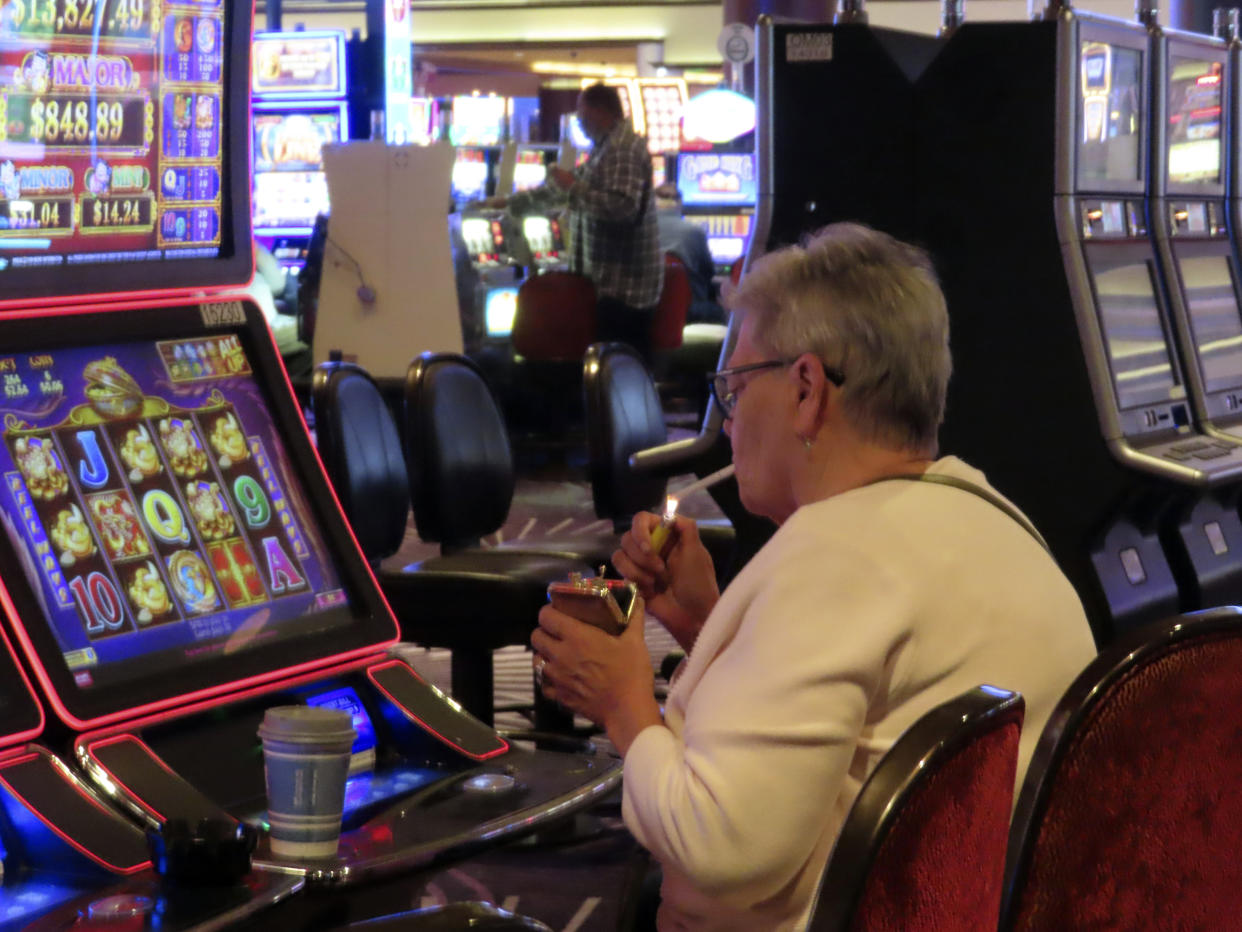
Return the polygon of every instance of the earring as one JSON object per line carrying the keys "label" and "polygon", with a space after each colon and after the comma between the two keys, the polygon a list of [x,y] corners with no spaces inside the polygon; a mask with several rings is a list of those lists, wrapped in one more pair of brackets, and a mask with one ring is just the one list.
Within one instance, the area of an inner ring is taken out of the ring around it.
{"label": "earring", "polygon": [[811,437],[801,437],[801,439],[805,449],[809,451],[813,448],[814,441]]}

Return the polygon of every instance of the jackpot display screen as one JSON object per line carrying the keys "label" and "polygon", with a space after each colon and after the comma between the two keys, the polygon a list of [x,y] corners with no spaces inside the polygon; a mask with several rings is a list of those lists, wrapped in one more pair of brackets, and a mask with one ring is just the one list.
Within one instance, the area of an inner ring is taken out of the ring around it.
{"label": "jackpot display screen", "polygon": [[0,454],[0,522],[41,608],[63,664],[80,690],[119,684],[327,631],[350,622],[349,601],[339,568],[328,551],[239,334],[226,334],[0,352],[4,396]]}
{"label": "jackpot display screen", "polygon": [[1222,137],[1222,106],[1224,86],[1223,63],[1171,54],[1169,64],[1167,145],[1168,167],[1168,181],[1173,184],[1186,183],[1203,183],[1218,184],[1223,181]]}
{"label": "jackpot display screen", "polygon": [[1103,331],[1119,405],[1123,409],[1170,400],[1180,380],[1171,360],[1168,336],[1158,307],[1151,265],[1144,261],[1109,268],[1095,267],[1093,276]]}
{"label": "jackpot display screen", "polygon": [[754,205],[757,195],[757,180],[753,153],[680,153],[677,164],[677,186],[684,205]]}
{"label": "jackpot display screen", "polygon": [[1242,321],[1231,263],[1226,256],[1181,256],[1178,264],[1186,297],[1196,352],[1206,392],[1214,392],[1242,386]]}
{"label": "jackpot display screen", "polygon": [[339,30],[325,30],[284,33],[268,33],[256,35],[253,42],[253,68],[251,78],[251,93],[260,98],[285,97],[321,98],[344,96],[346,92],[345,33]]}
{"label": "jackpot display screen", "polygon": [[308,235],[317,214],[330,212],[326,175],[323,170],[322,149],[324,144],[342,142],[346,116],[344,104],[331,104],[317,108],[289,105],[282,107],[256,105],[253,119],[254,197],[254,227],[257,232]]}
{"label": "jackpot display screen", "polygon": [[[6,0],[0,7],[0,287],[7,291],[38,283],[57,293],[134,289],[133,263],[157,266],[172,260],[180,265],[142,284],[152,287],[212,283],[223,271],[224,279],[244,281],[249,271],[249,236],[245,210],[234,212],[233,165],[245,165],[247,139],[231,139],[227,126],[245,126],[246,94],[230,90],[233,80],[244,86],[249,42],[236,40],[250,28],[248,16],[232,23],[235,6],[220,0],[196,0],[167,4],[143,0]],[[215,260],[240,258],[234,273],[224,272]],[[122,265],[114,284],[96,270]]]}
{"label": "jackpot display screen", "polygon": [[1092,182],[1138,182],[1142,181],[1143,105],[1143,52],[1106,42],[1083,41],[1081,45],[1078,120],[1081,135],[1078,141],[1078,181],[1080,187],[1090,188]]}
{"label": "jackpot display screen", "polygon": [[507,98],[492,96],[459,96],[452,99],[452,115],[449,130],[450,143],[459,146],[491,146],[498,145],[504,135]]}

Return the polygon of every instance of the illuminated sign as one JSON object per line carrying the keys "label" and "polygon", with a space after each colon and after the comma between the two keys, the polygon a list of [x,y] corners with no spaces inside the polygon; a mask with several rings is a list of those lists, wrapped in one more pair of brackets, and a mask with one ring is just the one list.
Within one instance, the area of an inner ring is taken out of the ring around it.
{"label": "illuminated sign", "polygon": [[756,109],[753,100],[741,94],[726,89],[712,89],[695,96],[685,106],[683,112],[683,133],[688,140],[700,139],[715,144],[725,144],[755,129],[756,121]]}
{"label": "illuminated sign", "polygon": [[411,68],[412,56],[409,0],[384,0],[384,28],[385,134],[387,143],[399,145],[415,142],[416,134],[412,121],[411,103],[413,90]]}
{"label": "illuminated sign", "polygon": [[251,89],[255,95],[267,97],[310,97],[343,96],[345,92],[345,35],[343,31],[304,32],[260,34],[254,38]]}

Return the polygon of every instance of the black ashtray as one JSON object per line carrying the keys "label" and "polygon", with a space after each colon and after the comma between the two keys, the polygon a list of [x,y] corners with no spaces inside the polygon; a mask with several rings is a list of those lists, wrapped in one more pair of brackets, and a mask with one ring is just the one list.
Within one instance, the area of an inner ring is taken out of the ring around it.
{"label": "black ashtray", "polygon": [[200,820],[194,827],[185,819],[169,819],[159,831],[150,830],[145,834],[154,870],[166,880],[178,884],[196,886],[217,886],[234,884],[250,871],[251,855],[257,843],[258,831],[248,824],[224,818]]}

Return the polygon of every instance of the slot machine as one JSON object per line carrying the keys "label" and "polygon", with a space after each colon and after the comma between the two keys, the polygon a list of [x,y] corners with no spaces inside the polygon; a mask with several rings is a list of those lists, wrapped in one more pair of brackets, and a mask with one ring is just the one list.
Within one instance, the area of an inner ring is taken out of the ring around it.
{"label": "slot machine", "polygon": [[[49,714],[41,739],[136,826],[155,830],[178,818],[264,825],[263,763],[255,728],[268,705],[302,703],[347,709],[358,731],[339,856],[312,863],[282,861],[261,840],[254,863],[280,874],[345,885],[425,865],[563,820],[620,784],[619,762],[588,752],[524,750],[467,715],[391,653],[398,629],[328,485],[262,313],[239,289],[252,273],[248,163],[249,8],[205,0],[192,8],[107,4],[95,23],[31,22],[0,37],[0,64],[23,77],[4,91],[0,217],[0,392],[0,610]],[[80,40],[86,28],[100,36],[93,49]]]}
{"label": "slot machine", "polygon": [[330,212],[327,183],[322,161],[322,146],[350,139],[345,59],[346,37],[342,30],[260,34],[254,40],[251,85],[252,98],[253,158],[252,216],[255,236],[291,275],[303,268],[316,216]]}
{"label": "slot machine", "polygon": [[502,210],[469,207],[449,215],[449,230],[464,345],[471,353],[486,343],[506,342],[511,330],[516,309],[516,291],[524,277],[525,267],[521,259],[524,244],[519,221]]}
{"label": "slot machine", "polygon": [[684,219],[702,227],[705,233],[717,275],[726,276],[734,263],[743,257],[748,246],[757,194],[757,176],[753,152],[681,152],[677,158],[677,186],[682,202]]}
{"label": "slot machine", "polygon": [[[1228,97],[1232,66],[1226,41],[1207,36],[1167,30],[1153,37],[1153,89],[1158,89],[1152,110],[1151,218],[1193,414],[1204,438],[1181,456],[1208,455],[1242,441],[1242,395],[1242,357],[1236,345],[1242,341],[1242,306],[1239,299],[1236,258],[1231,245],[1225,197],[1227,164],[1237,164],[1226,147],[1238,145]],[[1178,517],[1170,558],[1191,564],[1181,573],[1188,581],[1190,605],[1199,608],[1242,600],[1242,523],[1238,521],[1236,488],[1228,486],[1205,495]]]}
{"label": "slot machine", "polygon": [[1055,3],[1038,22],[962,24],[918,83],[919,162],[917,175],[919,240],[931,249],[948,301],[955,368],[941,440],[944,453],[958,453],[981,469],[1037,523],[1083,600],[1098,643],[1129,627],[1196,605],[1192,600],[1209,597],[1237,517],[1217,493],[1242,475],[1242,452],[1235,443],[1207,434],[1196,423],[1161,272],[1148,193],[1153,92],[1149,79],[1153,42],[1145,25],[1083,13]]}

